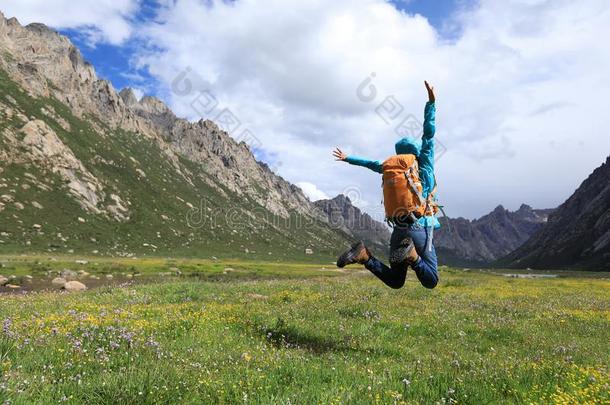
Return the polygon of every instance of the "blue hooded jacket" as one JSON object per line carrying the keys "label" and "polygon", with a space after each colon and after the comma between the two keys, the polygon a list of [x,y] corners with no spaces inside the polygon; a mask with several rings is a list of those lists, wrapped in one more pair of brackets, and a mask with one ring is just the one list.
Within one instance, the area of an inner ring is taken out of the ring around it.
{"label": "blue hooded jacket", "polygon": [[[434,102],[427,102],[425,106],[423,130],[423,135],[421,141],[408,137],[400,139],[395,145],[396,154],[412,154],[417,157],[419,169],[419,177],[422,184],[422,195],[426,199],[435,187],[434,168],[434,151],[435,117],[436,110]],[[383,168],[382,163],[378,160],[374,161],[353,156],[348,156],[345,161],[353,165],[366,167],[378,173],[383,173]],[[434,216],[420,218],[419,223],[423,226],[428,227],[433,226],[436,228],[440,227],[440,223]]]}

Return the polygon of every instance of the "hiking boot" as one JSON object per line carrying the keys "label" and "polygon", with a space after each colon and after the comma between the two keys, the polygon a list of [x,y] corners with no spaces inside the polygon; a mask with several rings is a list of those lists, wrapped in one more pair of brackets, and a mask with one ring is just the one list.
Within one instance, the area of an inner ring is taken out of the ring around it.
{"label": "hiking boot", "polygon": [[405,263],[411,265],[415,264],[419,256],[418,255],[414,246],[413,242],[411,238],[406,238],[401,241],[397,247],[391,249],[390,256],[389,258],[391,266],[399,265]]}
{"label": "hiking boot", "polygon": [[342,268],[347,265],[356,263],[360,264],[364,264],[368,261],[371,256],[370,252],[367,249],[362,241],[360,241],[352,245],[350,249],[343,253],[338,259],[336,264],[338,268]]}

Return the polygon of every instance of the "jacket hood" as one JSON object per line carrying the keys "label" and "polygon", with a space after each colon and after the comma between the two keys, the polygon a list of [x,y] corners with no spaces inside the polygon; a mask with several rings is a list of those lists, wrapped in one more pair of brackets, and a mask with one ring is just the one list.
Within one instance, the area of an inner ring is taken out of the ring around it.
{"label": "jacket hood", "polygon": [[421,148],[421,142],[413,138],[405,137],[396,142],[395,147],[396,154],[412,154],[416,156],[419,156]]}

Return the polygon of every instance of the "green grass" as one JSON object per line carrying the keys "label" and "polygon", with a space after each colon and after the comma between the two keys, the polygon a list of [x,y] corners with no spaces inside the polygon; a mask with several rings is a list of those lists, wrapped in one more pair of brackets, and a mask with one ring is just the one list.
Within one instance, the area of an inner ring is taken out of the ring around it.
{"label": "green grass", "polygon": [[287,263],[248,261],[242,260],[205,260],[185,258],[162,258],[156,257],[121,259],[114,258],[78,256],[60,256],[54,255],[51,260],[48,256],[41,256],[1,255],[0,260],[0,275],[7,276],[11,275],[22,277],[26,275],[39,276],[45,276],[49,273],[56,273],[66,269],[77,271],[83,270],[91,274],[118,274],[116,273],[151,275],[177,271],[186,277],[195,279],[218,278],[225,280],[231,280],[236,278],[240,280],[270,278],[274,279],[285,278],[299,278],[324,275],[334,276],[338,274],[333,263],[321,264]]}
{"label": "green grass", "polygon": [[[341,272],[320,265],[149,258],[117,261],[96,259],[82,266],[93,273],[132,271],[150,274],[177,267],[184,273],[182,279],[137,286],[105,287],[78,294],[39,293],[0,296],[0,312],[5,320],[4,332],[0,331],[0,401],[9,400],[13,403],[49,403],[65,400],[69,403],[403,403],[609,403],[610,281],[601,274],[597,278],[515,279],[484,273],[443,269],[440,286],[430,292],[419,285],[411,273],[404,290],[391,290],[359,268]],[[0,257],[0,274],[34,274],[74,266],[75,257],[58,257],[55,262],[41,257]]]}

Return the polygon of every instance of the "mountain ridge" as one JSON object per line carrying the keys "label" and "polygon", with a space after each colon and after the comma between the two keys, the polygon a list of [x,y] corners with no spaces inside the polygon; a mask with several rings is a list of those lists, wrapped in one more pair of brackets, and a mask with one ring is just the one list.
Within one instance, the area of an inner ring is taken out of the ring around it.
{"label": "mountain ridge", "polygon": [[557,268],[579,268],[593,270],[610,270],[610,155],[603,164],[597,168],[585,179],[574,193],[549,216],[548,222],[523,245],[518,249],[499,261],[497,265],[507,265],[511,267],[522,268],[526,267],[546,269]]}
{"label": "mountain ridge", "polygon": [[[0,13],[0,29],[5,28],[1,34],[6,43],[10,44],[14,55],[15,51],[22,55],[21,69],[10,69],[23,86],[38,96],[53,96],[65,103],[79,116],[90,113],[113,127],[119,127],[149,136],[156,140],[169,134],[171,144],[181,153],[193,160],[215,159],[215,168],[231,161],[244,170],[250,170],[254,175],[252,180],[269,187],[273,194],[277,187],[284,192],[263,200],[248,177],[241,176],[237,173],[226,173],[222,170],[215,170],[215,174],[233,191],[239,194],[244,193],[256,199],[273,212],[285,217],[288,213],[282,203],[287,204],[290,209],[301,210],[304,205],[311,209],[303,192],[297,186],[293,187],[280,176],[272,175],[257,162],[245,143],[238,143],[211,121],[203,120],[193,123],[177,117],[163,101],[153,96],[145,96],[134,105],[128,105],[108,80],[98,78],[92,65],[84,60],[78,49],[66,38],[38,22],[22,28],[14,18],[10,24]],[[55,86],[50,86],[41,78],[49,79]],[[38,76],[37,80],[28,80]]]}
{"label": "mountain ridge", "polygon": [[546,221],[552,209],[534,209],[526,204],[522,204],[516,211],[510,211],[500,204],[489,213],[477,219],[471,220],[463,218],[441,218],[442,228],[435,233],[435,243],[439,256],[445,264],[472,266],[487,266],[513,251],[528,240]]}
{"label": "mountain ridge", "polygon": [[[272,172],[266,164],[257,161],[245,143],[238,143],[211,121],[192,122],[179,118],[159,99],[149,96],[138,100],[131,90],[116,91],[110,82],[98,78],[94,69],[67,38],[40,24],[20,25],[16,19],[0,17],[0,130],[0,155],[4,158],[0,167],[0,251],[23,249],[57,251],[89,250],[106,254],[176,253],[192,255],[262,256],[272,258],[304,257],[306,249],[330,258],[347,242],[347,234],[329,225],[299,188]],[[202,223],[190,224],[195,216]]]}

